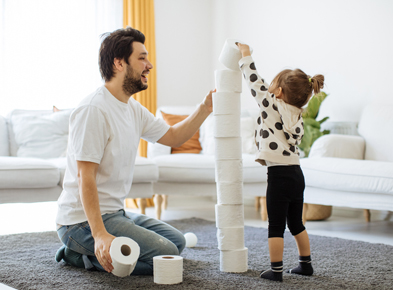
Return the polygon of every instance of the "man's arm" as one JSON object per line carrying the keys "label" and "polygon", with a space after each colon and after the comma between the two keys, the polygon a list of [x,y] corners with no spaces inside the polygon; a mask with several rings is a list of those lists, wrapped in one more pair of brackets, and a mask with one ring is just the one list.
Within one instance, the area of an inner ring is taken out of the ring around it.
{"label": "man's arm", "polygon": [[101,214],[96,182],[96,177],[99,164],[83,161],[77,161],[79,190],[81,197],[82,203],[95,243],[95,254],[99,262],[107,272],[111,272],[113,269],[112,262],[109,251],[111,243],[115,237],[107,232],[104,225]]}
{"label": "man's arm", "polygon": [[171,147],[179,147],[185,142],[191,138],[197,131],[205,120],[210,114],[213,110],[212,101],[212,93],[216,91],[211,90],[208,94],[203,101],[199,106],[196,111],[187,117],[187,118],[171,127],[164,136],[160,138],[157,142]]}

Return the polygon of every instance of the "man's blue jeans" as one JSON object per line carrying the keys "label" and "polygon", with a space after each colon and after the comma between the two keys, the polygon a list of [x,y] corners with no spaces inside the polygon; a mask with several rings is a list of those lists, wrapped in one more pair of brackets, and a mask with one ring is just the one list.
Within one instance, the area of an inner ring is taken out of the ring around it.
{"label": "man's blue jeans", "polygon": [[[140,248],[140,256],[132,275],[153,275],[153,257],[159,255],[179,255],[185,247],[185,240],[184,236],[181,232],[169,225],[161,221],[140,214],[127,212],[121,210],[115,213],[102,215],[106,231],[116,237],[128,237],[137,242]],[[94,254],[94,242],[88,221],[79,224],[64,226],[58,229],[58,235],[63,244],[72,250],[88,257],[91,263],[99,270],[104,271]]]}

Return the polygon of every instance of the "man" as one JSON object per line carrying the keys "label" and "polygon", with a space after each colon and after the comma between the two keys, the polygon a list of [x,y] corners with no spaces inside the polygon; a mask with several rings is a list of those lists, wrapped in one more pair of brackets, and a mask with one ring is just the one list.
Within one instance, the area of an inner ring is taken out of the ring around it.
{"label": "man", "polygon": [[105,81],[105,85],[99,88],[80,103],[71,114],[67,166],[64,181],[63,191],[58,201],[58,212],[56,220],[58,227],[58,235],[64,245],[56,254],[56,261],[63,259],[72,265],[111,272],[113,268],[109,251],[111,243],[116,236],[127,236],[139,244],[141,252],[138,262],[132,274],[139,275],[153,275],[153,257],[159,255],[179,255],[186,244],[183,234],[168,224],[140,214],[124,212],[124,200],[130,190],[133,177],[134,165],[140,138],[173,147],[178,147],[193,136],[203,122],[212,111],[212,92],[211,90],[194,113],[183,121],[171,127],[162,120],[158,119],[130,96],[148,88],[148,74],[153,67],[147,58],[148,53],[144,45],[145,36],[137,30],[129,27],[106,34],[100,48],[99,62],[101,75]]}

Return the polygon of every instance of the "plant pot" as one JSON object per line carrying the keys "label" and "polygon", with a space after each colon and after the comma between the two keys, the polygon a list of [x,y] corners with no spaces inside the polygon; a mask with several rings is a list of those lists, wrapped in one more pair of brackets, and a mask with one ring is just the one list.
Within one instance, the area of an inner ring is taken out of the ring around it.
{"label": "plant pot", "polygon": [[317,221],[324,220],[330,217],[332,213],[332,206],[328,206],[315,204],[308,204],[307,209],[306,216],[306,220],[309,221]]}

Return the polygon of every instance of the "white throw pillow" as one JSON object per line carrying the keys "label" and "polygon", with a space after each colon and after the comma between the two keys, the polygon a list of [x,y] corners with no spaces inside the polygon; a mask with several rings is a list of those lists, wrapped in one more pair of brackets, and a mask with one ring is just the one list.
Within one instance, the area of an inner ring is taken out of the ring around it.
{"label": "white throw pillow", "polygon": [[69,119],[72,109],[59,111],[58,112],[45,115],[35,114],[28,114],[16,115],[12,117],[12,126],[14,133],[16,142],[18,146],[17,157],[24,157],[49,158],[55,158],[65,156],[67,146],[69,126]]}

